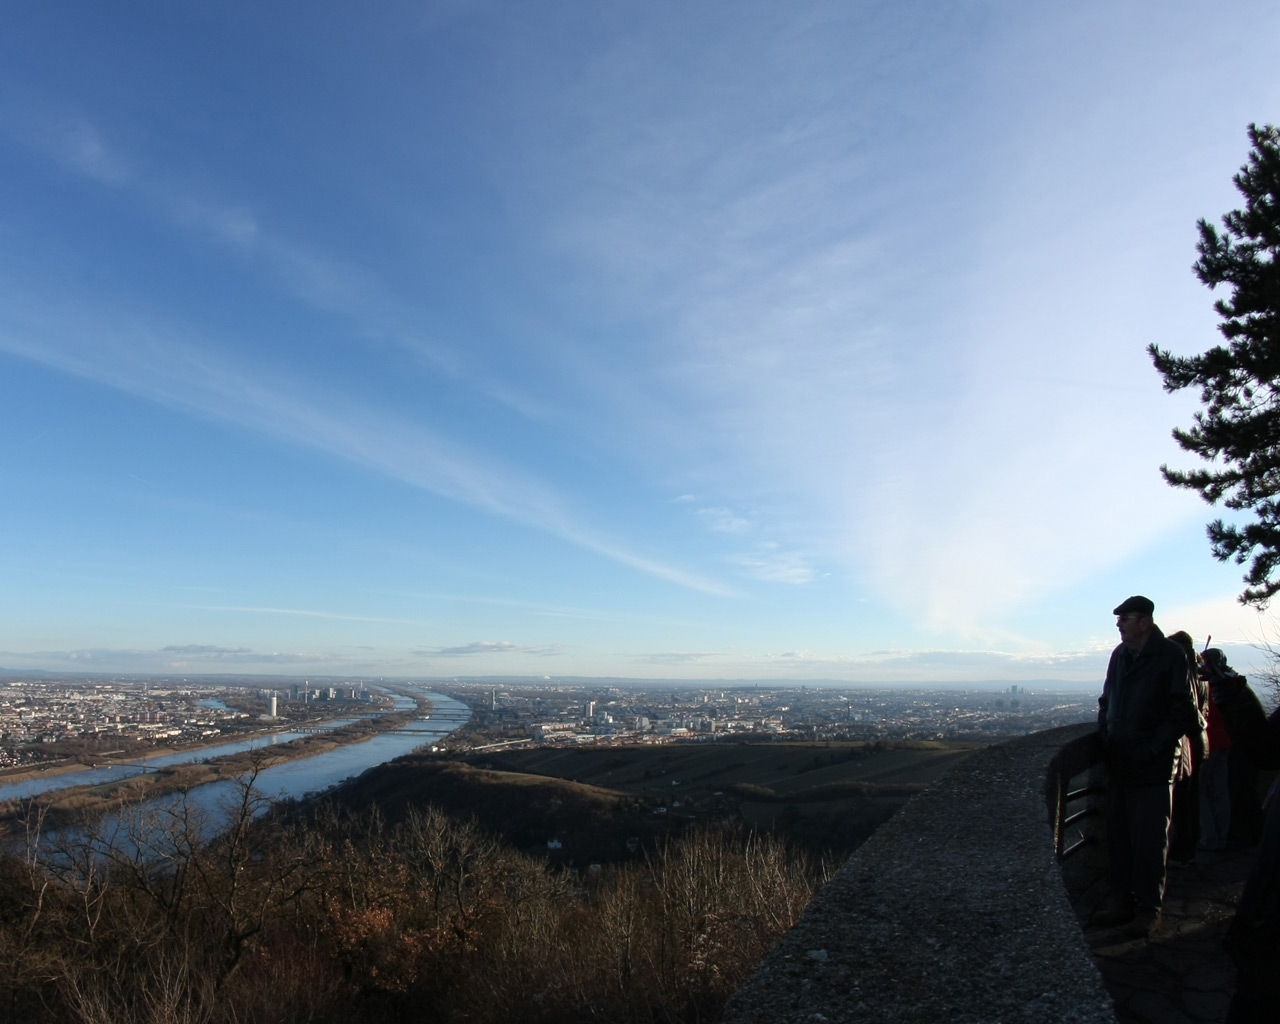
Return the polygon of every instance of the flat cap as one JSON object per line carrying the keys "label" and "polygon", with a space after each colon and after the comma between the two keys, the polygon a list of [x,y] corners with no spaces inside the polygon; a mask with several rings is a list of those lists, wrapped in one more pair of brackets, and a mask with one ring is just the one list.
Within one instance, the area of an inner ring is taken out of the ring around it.
{"label": "flat cap", "polygon": [[1144,615],[1151,615],[1154,611],[1154,603],[1146,597],[1134,595],[1128,598],[1113,610],[1113,615],[1124,615],[1132,613],[1138,613]]}

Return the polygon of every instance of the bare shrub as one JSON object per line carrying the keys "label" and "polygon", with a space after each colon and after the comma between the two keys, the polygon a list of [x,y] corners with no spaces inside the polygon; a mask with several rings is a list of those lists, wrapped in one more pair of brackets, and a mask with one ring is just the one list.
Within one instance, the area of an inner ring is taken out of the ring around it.
{"label": "bare shrub", "polygon": [[4,957],[8,1020],[29,1023],[73,1021],[79,1024],[237,1024],[409,1020],[431,1024],[712,1021],[775,939],[796,920],[816,885],[813,871],[776,840],[721,827],[705,827],[650,853],[645,861],[577,877],[505,847],[472,822],[458,822],[432,807],[412,812],[392,830],[376,812],[356,818],[327,809],[289,823],[260,818],[251,779],[237,792],[227,827],[215,833],[183,798],[34,840],[29,857],[0,860],[0,952]]}

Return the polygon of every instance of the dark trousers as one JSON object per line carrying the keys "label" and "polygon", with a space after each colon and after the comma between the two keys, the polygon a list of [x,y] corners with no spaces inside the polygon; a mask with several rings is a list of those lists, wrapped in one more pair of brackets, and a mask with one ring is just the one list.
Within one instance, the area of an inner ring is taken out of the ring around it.
{"label": "dark trousers", "polygon": [[1276,1019],[1276,1007],[1280,1005],[1280,973],[1276,970],[1280,961],[1280,782],[1276,782],[1269,798],[1261,847],[1238,904],[1237,912],[1223,944],[1237,964],[1237,989],[1226,1018],[1227,1024],[1269,1024]]}
{"label": "dark trousers", "polygon": [[1170,860],[1189,861],[1195,857],[1201,834],[1200,786],[1199,768],[1201,760],[1193,757],[1192,774],[1174,783],[1172,802],[1172,833],[1168,856]]}
{"label": "dark trousers", "polygon": [[1140,908],[1157,909],[1162,907],[1172,802],[1172,783],[1125,785],[1112,782],[1107,789],[1105,808],[1110,865],[1110,877],[1113,894],[1117,900],[1131,900]]}
{"label": "dark trousers", "polygon": [[1262,830],[1263,818],[1257,787],[1259,772],[1258,760],[1253,751],[1234,746],[1229,750],[1228,763],[1230,802],[1230,838],[1253,844],[1258,842]]}

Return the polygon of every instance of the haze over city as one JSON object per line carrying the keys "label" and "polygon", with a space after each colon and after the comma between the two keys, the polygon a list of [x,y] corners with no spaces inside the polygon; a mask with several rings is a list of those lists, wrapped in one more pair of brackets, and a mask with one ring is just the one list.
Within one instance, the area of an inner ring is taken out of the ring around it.
{"label": "haze over city", "polygon": [[1242,568],[1212,560],[1203,526],[1216,512],[1161,480],[1159,465],[1192,466],[1169,433],[1194,415],[1197,395],[1165,395],[1145,346],[1200,352],[1218,339],[1212,294],[1192,276],[1197,222],[1240,205],[1230,179],[1247,157],[1246,124],[1280,118],[1275,4],[757,3],[448,3],[9,6],[0,52],[0,668],[75,672],[841,680],[874,684],[1046,680],[1101,683],[1116,604],[1133,592],[1152,597],[1160,625],[1213,639],[1248,673],[1280,628],[1237,603]]}

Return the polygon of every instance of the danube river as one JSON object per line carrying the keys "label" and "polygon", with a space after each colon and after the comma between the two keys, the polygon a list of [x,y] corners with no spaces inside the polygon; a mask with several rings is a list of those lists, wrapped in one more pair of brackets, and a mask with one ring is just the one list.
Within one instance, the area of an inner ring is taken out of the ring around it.
{"label": "danube river", "polygon": [[[265,769],[257,776],[256,787],[265,796],[274,799],[323,791],[366,769],[435,742],[462,725],[471,713],[464,704],[436,692],[422,693],[432,706],[431,718],[413,720],[391,732],[379,734],[366,741],[347,744],[320,754],[298,758]],[[282,732],[245,740],[150,758],[143,764],[117,765],[60,773],[0,786],[0,801],[87,784],[95,785],[136,775],[153,768],[196,762],[253,749],[261,749],[302,736],[303,732]],[[230,780],[197,787],[198,802],[207,806],[235,788]],[[396,710],[401,711],[415,707],[413,698],[395,695]],[[328,730],[356,720],[351,718],[324,724]]]}

